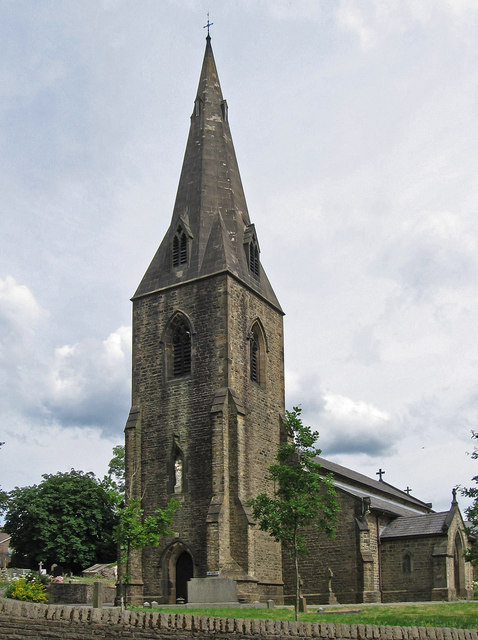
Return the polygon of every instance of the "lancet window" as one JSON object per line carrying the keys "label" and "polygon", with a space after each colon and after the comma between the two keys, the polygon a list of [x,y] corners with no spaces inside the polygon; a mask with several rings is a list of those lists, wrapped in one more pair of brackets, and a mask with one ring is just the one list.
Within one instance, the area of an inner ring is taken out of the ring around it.
{"label": "lancet window", "polygon": [[169,346],[168,350],[170,363],[169,370],[170,377],[180,377],[191,373],[191,351],[192,347],[191,340],[191,330],[189,324],[183,316],[178,314],[171,323],[170,330]]}
{"label": "lancet window", "polygon": [[248,270],[254,277],[259,278],[260,274],[260,264],[259,257],[260,251],[255,232],[255,229],[253,224],[246,226],[244,233],[244,247],[246,255]]}
{"label": "lancet window", "polygon": [[257,242],[253,239],[250,243],[248,249],[248,254],[249,270],[255,277],[259,277],[259,250]]}
{"label": "lancet window", "polygon": [[263,385],[265,381],[265,347],[263,335],[258,323],[255,323],[252,328],[249,338],[249,344],[250,356],[249,360],[250,366],[250,379],[258,384]]}
{"label": "lancet window", "polygon": [[173,267],[178,267],[182,265],[187,264],[188,258],[188,239],[185,231],[181,225],[178,226],[173,239],[172,256],[172,261]]}

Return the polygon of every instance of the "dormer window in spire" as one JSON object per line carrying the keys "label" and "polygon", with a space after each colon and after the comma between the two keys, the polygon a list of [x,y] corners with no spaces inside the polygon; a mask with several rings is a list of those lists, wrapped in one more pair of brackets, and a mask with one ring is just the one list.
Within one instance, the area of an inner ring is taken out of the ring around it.
{"label": "dormer window in spire", "polygon": [[255,233],[254,225],[249,225],[244,232],[244,245],[249,272],[256,278],[259,279],[260,273],[260,265],[259,256],[260,252],[259,247]]}
{"label": "dormer window in spire", "polygon": [[254,276],[258,278],[259,276],[259,251],[257,243],[254,238],[249,245],[249,269]]}
{"label": "dormer window in spire", "polygon": [[173,239],[172,256],[172,263],[173,267],[179,267],[188,263],[188,239],[186,233],[181,224],[179,224]]}
{"label": "dormer window in spire", "polygon": [[223,117],[224,122],[228,122],[228,108],[227,101],[225,100],[223,100],[221,104],[222,117]]}
{"label": "dormer window in spire", "polygon": [[194,105],[194,116],[198,117],[201,113],[202,109],[202,100],[199,96],[198,98],[196,98]]}

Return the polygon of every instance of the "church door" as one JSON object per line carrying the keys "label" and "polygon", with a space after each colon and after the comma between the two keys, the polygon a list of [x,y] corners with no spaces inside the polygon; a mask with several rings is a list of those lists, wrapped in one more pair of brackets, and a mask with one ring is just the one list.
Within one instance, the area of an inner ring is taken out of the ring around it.
{"label": "church door", "polygon": [[187,589],[187,583],[189,579],[193,577],[193,562],[191,556],[188,552],[184,551],[178,558],[176,564],[176,599],[183,598],[186,603],[188,598]]}

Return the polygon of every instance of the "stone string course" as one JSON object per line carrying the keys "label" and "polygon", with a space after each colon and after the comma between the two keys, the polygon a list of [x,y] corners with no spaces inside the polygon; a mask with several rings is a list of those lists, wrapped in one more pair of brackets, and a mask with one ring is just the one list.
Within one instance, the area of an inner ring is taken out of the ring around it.
{"label": "stone string course", "polygon": [[420,627],[396,627],[303,622],[222,618],[172,613],[121,611],[115,608],[95,609],[88,607],[34,604],[0,598],[0,640],[35,639],[43,638],[67,640],[98,639],[110,640],[119,639],[168,639],[187,640],[195,638],[210,638],[240,640],[266,638],[283,640],[290,637],[330,640],[478,640],[478,630]]}

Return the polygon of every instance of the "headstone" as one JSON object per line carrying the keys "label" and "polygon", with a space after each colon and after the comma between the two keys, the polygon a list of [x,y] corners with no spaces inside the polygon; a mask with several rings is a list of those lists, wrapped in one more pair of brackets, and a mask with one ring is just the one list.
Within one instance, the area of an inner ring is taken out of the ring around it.
{"label": "headstone", "polygon": [[205,578],[192,578],[187,582],[188,594],[188,603],[234,603],[238,602],[237,593],[237,585],[236,581],[230,578],[207,577]]}
{"label": "headstone", "polygon": [[306,599],[304,596],[300,596],[299,599],[299,611],[302,612],[306,613],[307,612],[307,608]]}
{"label": "headstone", "polygon": [[267,601],[267,608],[270,609],[274,608],[274,600],[270,599],[268,600]]}
{"label": "headstone", "polygon": [[103,605],[104,595],[104,584],[99,581],[95,581],[93,585],[93,608],[97,608],[101,609]]}

